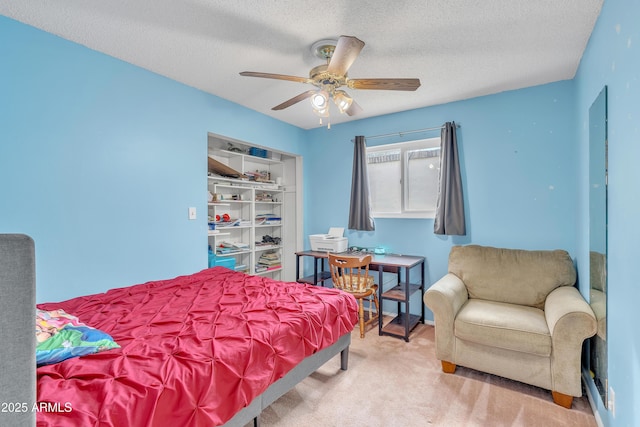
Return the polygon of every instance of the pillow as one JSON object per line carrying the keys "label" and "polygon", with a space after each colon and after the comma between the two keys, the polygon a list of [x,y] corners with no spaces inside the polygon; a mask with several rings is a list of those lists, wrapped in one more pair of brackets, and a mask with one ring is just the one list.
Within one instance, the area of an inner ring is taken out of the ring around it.
{"label": "pillow", "polygon": [[39,366],[57,363],[70,358],[82,356],[120,347],[108,334],[84,324],[76,317],[60,310],[47,311],[36,309],[36,326],[35,330],[37,343],[36,350],[37,365]]}

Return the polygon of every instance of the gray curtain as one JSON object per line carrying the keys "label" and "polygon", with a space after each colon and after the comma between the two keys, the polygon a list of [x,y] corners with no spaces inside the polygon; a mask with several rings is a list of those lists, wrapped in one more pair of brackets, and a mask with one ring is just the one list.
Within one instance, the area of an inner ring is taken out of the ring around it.
{"label": "gray curtain", "polygon": [[447,122],[443,127],[441,133],[441,155],[440,166],[439,187],[434,225],[434,233],[444,235],[466,235],[464,208],[461,176],[460,171],[455,122]]}
{"label": "gray curtain", "polygon": [[364,136],[356,136],[354,144],[354,154],[353,161],[352,182],[348,229],[370,231],[375,230],[375,225],[373,219],[370,215],[370,200],[368,178],[366,155],[366,145]]}

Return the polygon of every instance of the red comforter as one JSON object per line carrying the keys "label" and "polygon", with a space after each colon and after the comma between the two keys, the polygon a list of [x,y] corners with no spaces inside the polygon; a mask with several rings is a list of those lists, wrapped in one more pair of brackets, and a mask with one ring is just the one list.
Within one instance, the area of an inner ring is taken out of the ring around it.
{"label": "red comforter", "polygon": [[103,294],[81,297],[59,303],[39,304],[39,308],[49,310],[60,308],[79,317],[82,322],[109,333],[121,348],[38,368],[37,401],[50,403],[47,410],[37,413],[37,426],[213,426],[223,424],[304,358],[332,344],[342,335],[352,330],[357,321],[357,305],[354,297],[336,290],[294,283],[281,282],[258,276],[248,276],[219,266],[192,275],[111,290]]}

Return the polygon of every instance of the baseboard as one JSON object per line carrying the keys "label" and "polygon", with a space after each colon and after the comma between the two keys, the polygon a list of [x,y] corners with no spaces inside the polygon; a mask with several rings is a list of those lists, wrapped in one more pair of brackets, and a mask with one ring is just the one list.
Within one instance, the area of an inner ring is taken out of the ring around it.
{"label": "baseboard", "polygon": [[595,418],[596,423],[598,427],[605,427],[603,422],[597,409],[597,405],[591,392],[591,388],[589,386],[589,381],[591,381],[590,372],[586,369],[582,369],[582,379],[584,383],[587,397],[591,408]]}

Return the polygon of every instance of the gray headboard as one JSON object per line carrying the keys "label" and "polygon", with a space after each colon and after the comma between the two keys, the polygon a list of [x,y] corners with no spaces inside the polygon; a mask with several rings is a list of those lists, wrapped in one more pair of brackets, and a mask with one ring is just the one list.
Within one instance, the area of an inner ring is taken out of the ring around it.
{"label": "gray headboard", "polygon": [[33,409],[36,397],[35,324],[35,253],[33,240],[29,236],[18,234],[0,234],[0,402],[0,426],[35,426],[36,414]]}

